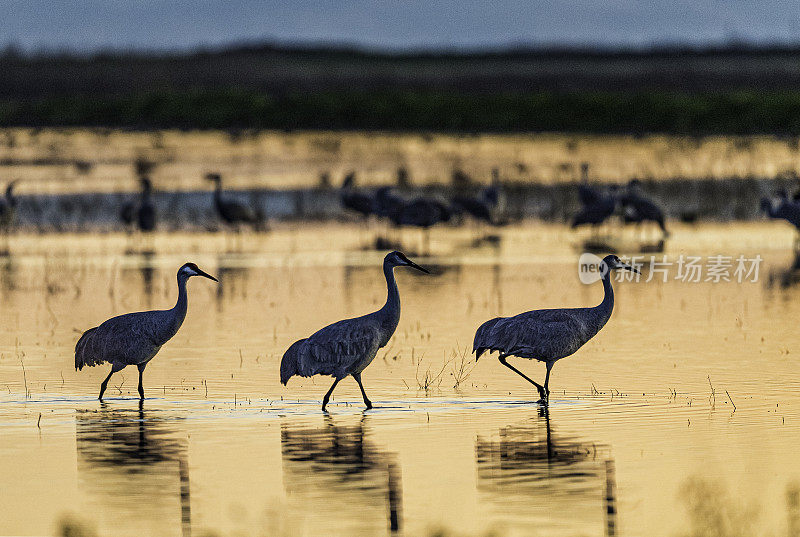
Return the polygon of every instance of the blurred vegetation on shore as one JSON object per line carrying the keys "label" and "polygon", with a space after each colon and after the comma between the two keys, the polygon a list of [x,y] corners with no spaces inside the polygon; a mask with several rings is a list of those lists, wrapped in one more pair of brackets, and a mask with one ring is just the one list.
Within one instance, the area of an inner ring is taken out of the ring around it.
{"label": "blurred vegetation on shore", "polygon": [[310,129],[466,132],[528,132],[718,134],[797,134],[800,123],[800,48],[762,48],[730,47],[698,50],[671,48],[642,51],[606,51],[557,49],[395,54],[348,49],[286,47],[257,45],[182,53],[110,53],[87,56],[64,54],[25,56],[10,48],[0,56],[0,126],[94,126],[143,129],[160,128],[201,129]]}
{"label": "blurred vegetation on shore", "polygon": [[560,94],[549,92],[484,94],[406,90],[301,92],[275,95],[248,90],[229,89],[150,92],[141,94],[110,96],[58,96],[27,100],[0,100],[0,124],[7,126],[97,126],[127,128],[223,129],[232,128],[293,130],[299,129],[433,131],[442,132],[545,132],[603,133],[742,134],[768,133],[789,134],[800,132],[800,91],[773,93],[744,92],[690,95],[660,92],[615,93],[609,92],[584,92]]}

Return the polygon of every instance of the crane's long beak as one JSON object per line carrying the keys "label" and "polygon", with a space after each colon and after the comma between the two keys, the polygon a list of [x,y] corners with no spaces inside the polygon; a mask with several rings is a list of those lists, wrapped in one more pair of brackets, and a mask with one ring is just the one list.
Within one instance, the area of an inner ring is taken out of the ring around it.
{"label": "crane's long beak", "polygon": [[621,263],[621,268],[631,271],[637,274],[641,274],[642,273],[631,265],[623,263],[622,265]]}
{"label": "crane's long beak", "polygon": [[198,268],[196,271],[199,276],[202,276],[212,280],[216,282],[218,282],[218,280],[214,277],[203,271]]}
{"label": "crane's long beak", "polygon": [[408,266],[412,267],[427,274],[430,274],[430,271],[418,265],[412,261],[408,260],[407,259],[408,265]]}

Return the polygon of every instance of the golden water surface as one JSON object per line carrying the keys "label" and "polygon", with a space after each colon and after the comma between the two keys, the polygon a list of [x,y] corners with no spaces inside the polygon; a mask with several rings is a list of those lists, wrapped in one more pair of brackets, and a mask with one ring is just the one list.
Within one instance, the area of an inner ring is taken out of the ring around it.
{"label": "golden water surface", "polygon": [[[779,223],[676,227],[662,255],[762,255],[758,282],[688,283],[671,279],[615,283],[616,306],[609,324],[585,347],[553,368],[549,413],[535,404],[535,390],[488,355],[476,363],[469,353],[475,328],[486,319],[536,308],[597,305],[603,296],[601,284],[581,285],[576,277],[580,238],[562,227],[528,224],[501,229],[491,241],[475,241],[485,229],[434,229],[427,242],[417,233],[392,233],[412,250],[430,250],[414,260],[435,270],[431,276],[397,268],[403,311],[397,333],[362,376],[375,409],[365,413],[356,382],[346,378],[337,389],[326,416],[319,409],[329,378],[291,379],[287,388],[278,384],[279,359],[287,346],[330,322],[375,310],[385,299],[380,252],[363,249],[381,229],[364,230],[348,225],[280,227],[264,235],[20,236],[8,239],[0,267],[0,535],[52,535],[68,530],[108,536],[187,535],[430,535],[437,531],[466,536],[603,535],[796,535],[800,528],[800,335],[800,294],[790,232]],[[175,271],[188,260],[220,278],[219,284],[198,277],[189,281],[189,311],[183,327],[148,366],[144,378],[147,400],[138,405],[135,368],[113,376],[103,405],[95,399],[109,366],[74,371],[73,347],[81,332],[118,313],[171,306],[176,298]],[[543,365],[512,357],[511,362],[535,378],[544,378]],[[623,250],[637,238],[628,236],[620,243]]]}

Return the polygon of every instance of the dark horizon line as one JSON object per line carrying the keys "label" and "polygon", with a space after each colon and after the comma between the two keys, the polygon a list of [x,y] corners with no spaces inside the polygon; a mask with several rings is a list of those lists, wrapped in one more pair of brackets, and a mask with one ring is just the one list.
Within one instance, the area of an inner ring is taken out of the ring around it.
{"label": "dark horizon line", "polygon": [[182,48],[107,47],[85,52],[70,47],[24,50],[11,41],[0,50],[0,59],[18,58],[24,60],[50,60],[54,59],[87,60],[106,58],[157,59],[184,58],[254,53],[279,53],[299,55],[324,55],[387,59],[480,59],[524,57],[627,57],[687,55],[693,56],[737,54],[800,54],[800,41],[730,39],[700,43],[681,41],[661,41],[644,45],[622,44],[618,45],[578,43],[548,43],[522,42],[480,46],[440,46],[382,47],[343,41],[291,41],[272,39],[245,39],[217,45],[199,45]]}

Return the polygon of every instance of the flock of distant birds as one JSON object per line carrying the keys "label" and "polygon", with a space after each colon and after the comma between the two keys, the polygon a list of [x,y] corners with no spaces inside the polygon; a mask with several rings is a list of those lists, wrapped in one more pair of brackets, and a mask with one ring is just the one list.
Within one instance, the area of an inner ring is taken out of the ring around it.
{"label": "flock of distant birds", "polygon": [[[494,168],[491,183],[474,194],[457,193],[446,200],[443,196],[419,195],[410,198],[400,194],[395,187],[386,185],[375,188],[357,188],[355,172],[346,173],[339,192],[340,203],[345,210],[364,218],[377,217],[399,227],[414,227],[428,229],[434,226],[467,216],[476,221],[494,225],[502,223],[500,216],[504,198],[498,172]],[[578,199],[581,207],[571,220],[572,228],[589,225],[595,230],[617,214],[624,224],[656,223],[664,237],[668,236],[663,209],[643,192],[639,180],[633,179],[624,187],[613,185],[605,189],[590,184],[588,177],[588,164],[583,164],[582,179],[578,186]],[[214,207],[221,220],[231,226],[249,225],[256,229],[264,222],[265,215],[258,210],[232,198],[227,197],[222,189],[222,179],[219,173],[209,173],[204,177],[215,184]],[[138,198],[125,204],[120,215],[122,223],[128,228],[135,226],[139,231],[148,232],[156,230],[156,212],[152,197],[152,183],[145,174],[139,178],[141,190]]]}
{"label": "flock of distant birds", "polygon": [[613,216],[618,214],[620,209],[622,222],[626,224],[642,224],[648,222],[652,222],[658,225],[664,237],[669,235],[665,222],[664,212],[655,201],[649,198],[642,192],[641,183],[638,179],[631,180],[623,190],[618,185],[612,185],[604,191],[589,184],[587,163],[581,165],[582,173],[581,181],[578,187],[578,196],[581,206],[580,210],[573,218],[571,224],[573,228],[590,224],[594,229],[603,224]]}
{"label": "flock of distant birds", "polygon": [[[409,198],[400,194],[394,186],[381,186],[370,190],[356,187],[356,172],[346,174],[339,190],[340,203],[344,209],[365,218],[373,217],[384,218],[396,226],[427,228],[465,216],[492,225],[503,223],[500,213],[504,205],[504,196],[497,168],[492,170],[492,182],[474,194],[456,194],[447,199],[441,196],[419,195]],[[641,180],[633,179],[623,186],[613,184],[604,188],[590,184],[587,163],[583,163],[577,191],[580,207],[571,220],[571,227],[591,226],[595,231],[615,216],[624,224],[642,224],[650,222],[658,226],[664,238],[669,236],[663,208],[643,192]],[[149,175],[153,164],[137,162],[136,168],[140,190],[138,196],[122,205],[119,215],[121,223],[128,229],[136,228],[143,233],[157,230],[157,212],[153,197],[153,185]],[[222,176],[218,173],[206,173],[205,179],[214,184],[213,201],[214,209],[222,222],[237,229],[242,225],[250,226],[255,230],[262,229],[266,218],[261,210],[227,195],[222,188]],[[800,232],[800,191],[790,196],[786,189],[779,189],[771,196],[760,199],[760,208],[769,218],[786,220]],[[13,227],[18,201],[13,191],[18,181],[11,181],[7,185],[4,196],[0,197],[0,229],[7,231]]]}
{"label": "flock of distant birds", "polygon": [[492,224],[497,224],[497,211],[501,201],[501,192],[498,172],[494,170],[491,184],[485,187],[476,195],[456,194],[448,201],[442,198],[433,196],[418,196],[408,199],[396,193],[392,186],[382,186],[372,191],[357,189],[355,183],[355,172],[350,172],[345,176],[340,194],[341,203],[344,208],[364,217],[374,216],[387,219],[396,226],[407,226],[429,228],[437,224],[451,221],[452,217],[468,215],[477,220]]}
{"label": "flock of distant birds", "polygon": [[[236,227],[243,225],[249,225],[256,229],[264,223],[264,216],[259,210],[234,199],[227,198],[222,189],[222,176],[217,173],[209,173],[205,175],[205,179],[214,183],[215,187],[213,195],[214,208],[220,219],[228,225]],[[151,232],[156,230],[157,220],[155,205],[152,199],[153,184],[147,175],[142,175],[138,178],[141,189],[139,197],[124,204],[120,213],[120,219],[127,228],[134,226],[141,232]]]}

